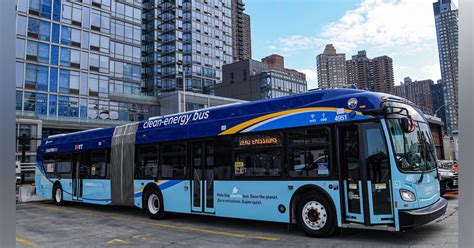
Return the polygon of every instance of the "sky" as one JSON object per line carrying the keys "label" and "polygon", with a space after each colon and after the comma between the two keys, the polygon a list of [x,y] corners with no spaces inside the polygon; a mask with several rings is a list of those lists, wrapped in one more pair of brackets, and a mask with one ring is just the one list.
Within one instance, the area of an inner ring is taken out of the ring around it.
{"label": "sky", "polygon": [[[435,0],[244,0],[246,11],[251,17],[252,53],[253,59],[258,60],[270,54],[276,53],[285,56],[285,67],[299,70],[307,75],[308,89],[317,88],[316,56],[323,52],[325,45],[329,43],[333,44],[338,53],[345,53],[348,60],[360,50],[366,50],[369,58],[385,55],[390,56],[393,60],[394,76],[396,85],[408,76],[414,80],[432,79],[435,83],[441,77],[440,72],[433,9],[432,4]],[[453,2],[458,6],[457,0]]]}

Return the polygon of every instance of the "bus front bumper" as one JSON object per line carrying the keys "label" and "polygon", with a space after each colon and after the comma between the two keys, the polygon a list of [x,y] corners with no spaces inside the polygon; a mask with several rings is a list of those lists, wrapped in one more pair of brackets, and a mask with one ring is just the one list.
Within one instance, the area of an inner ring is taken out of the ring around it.
{"label": "bus front bumper", "polygon": [[399,211],[400,227],[404,229],[415,227],[421,225],[426,224],[438,218],[443,215],[446,211],[448,203],[445,198],[440,198],[437,202],[429,206],[423,208],[412,210],[404,210],[406,211],[401,210]]}

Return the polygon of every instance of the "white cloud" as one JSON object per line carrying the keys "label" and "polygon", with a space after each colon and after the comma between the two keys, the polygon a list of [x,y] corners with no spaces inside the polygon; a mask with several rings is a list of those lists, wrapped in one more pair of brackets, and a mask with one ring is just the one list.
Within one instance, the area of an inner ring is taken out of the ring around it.
{"label": "white cloud", "polygon": [[366,0],[355,9],[347,11],[345,15],[336,22],[330,23],[324,27],[319,36],[334,44],[337,48],[344,52],[349,52],[357,48],[362,45],[367,46],[373,46],[377,48],[415,48],[427,41],[432,41],[435,37],[434,18],[432,8],[432,2],[425,0],[401,0],[397,1],[393,0],[384,1],[380,0]]}
{"label": "white cloud", "polygon": [[[332,43],[338,51],[346,53],[348,59],[359,50],[367,50],[369,57],[388,55],[394,59],[395,82],[402,80],[406,75],[413,78],[424,77],[436,80],[440,77],[437,50],[436,36],[432,0],[365,0],[352,10],[348,10],[339,20],[329,23],[322,28],[318,34],[313,36],[293,35],[281,38],[267,46],[271,51],[287,56],[293,54],[311,54],[312,58],[323,51],[325,44]],[[305,68],[300,64],[299,68]]]}
{"label": "white cloud", "polygon": [[414,72],[413,72],[411,77],[413,80],[417,80],[432,79],[435,84],[439,78],[440,80],[440,68],[438,63],[433,63],[435,64],[426,65],[419,68]]}
{"label": "white cloud", "polygon": [[318,87],[317,80],[317,74],[315,70],[307,69],[298,69],[298,71],[303,73],[306,74],[306,80],[308,84],[308,89],[314,89]]}

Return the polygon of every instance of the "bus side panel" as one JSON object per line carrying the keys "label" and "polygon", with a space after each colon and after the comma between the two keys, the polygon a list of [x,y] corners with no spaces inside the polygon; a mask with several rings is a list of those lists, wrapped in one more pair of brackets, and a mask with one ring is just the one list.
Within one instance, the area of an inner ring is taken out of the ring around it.
{"label": "bus side panel", "polygon": [[82,198],[83,202],[85,202],[104,205],[111,204],[111,184],[109,179],[83,179],[83,191]]}
{"label": "bus side panel", "polygon": [[40,172],[36,171],[35,176],[35,182],[36,190],[36,194],[43,199],[52,199],[52,183],[47,180]]}
{"label": "bus side panel", "polygon": [[61,186],[63,190],[63,200],[68,201],[72,201],[72,179],[62,179],[59,181],[61,184]]}
{"label": "bus side panel", "polygon": [[164,211],[183,213],[191,213],[191,198],[190,193],[189,180],[167,180],[161,181],[160,179],[159,186],[163,196],[164,206]]}
{"label": "bus side panel", "polygon": [[[336,213],[340,213],[341,209],[339,197],[339,186],[337,181],[215,181],[215,208],[217,217],[218,216],[269,221],[289,223],[290,202],[293,195],[299,188],[305,185],[317,185],[327,192],[332,199],[336,208]],[[337,214],[337,220],[339,227],[341,224],[341,219],[340,214]],[[285,212],[281,213],[279,209],[280,204],[285,207]]]}
{"label": "bus side panel", "polygon": [[36,192],[38,196],[44,199],[52,199],[52,190],[53,182],[55,182],[47,178],[43,170],[41,169],[42,165],[39,163],[36,164],[35,177],[35,182]]}
{"label": "bus side panel", "polygon": [[134,204],[136,207],[143,208],[142,203],[142,199],[144,187],[148,184],[154,182],[154,180],[139,180],[135,179],[134,182]]}
{"label": "bus side panel", "polygon": [[160,189],[162,193],[164,204],[164,211],[183,213],[190,213],[191,211],[190,193],[189,180],[160,180],[155,182],[152,180],[134,180],[134,200],[135,206],[142,208],[142,204],[143,190],[145,186],[149,183],[153,183],[157,184]]}

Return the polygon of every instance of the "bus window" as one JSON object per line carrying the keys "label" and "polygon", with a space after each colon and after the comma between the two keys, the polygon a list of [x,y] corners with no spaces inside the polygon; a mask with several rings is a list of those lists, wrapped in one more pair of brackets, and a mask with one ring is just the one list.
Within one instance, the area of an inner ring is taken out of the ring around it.
{"label": "bus window", "polygon": [[175,144],[166,144],[160,145],[161,151],[160,156],[161,154],[160,166],[161,164],[161,174],[162,178],[175,179],[182,179],[186,176],[185,164],[186,152],[186,148],[185,144],[179,144],[173,143]]}
{"label": "bus window", "polygon": [[281,135],[277,134],[259,134],[257,135],[249,135],[238,137],[236,139],[236,145],[234,167],[234,174],[237,176],[254,176],[252,177],[267,176],[274,177],[283,175],[282,166],[282,162]]}
{"label": "bus window", "polygon": [[43,169],[48,177],[54,177],[54,174],[56,170],[55,168],[56,160],[55,162],[56,158],[55,155],[45,155],[43,158]]}
{"label": "bus window", "polygon": [[216,180],[227,180],[231,179],[232,171],[232,138],[228,137],[220,137],[214,141],[214,176]]}
{"label": "bus window", "polygon": [[154,179],[158,177],[158,146],[155,144],[151,145],[147,145],[139,146],[137,150],[137,160],[135,174],[135,179]]}
{"label": "bus window", "polygon": [[91,152],[90,163],[90,169],[89,178],[96,179],[103,179],[107,178],[107,168],[109,164],[107,153],[107,150],[100,150],[98,151],[93,151]]}
{"label": "bus window", "polygon": [[67,153],[68,154],[58,154],[57,156],[56,171],[56,175],[61,178],[71,178],[71,166],[72,168],[71,154]]}
{"label": "bus window", "polygon": [[276,150],[244,151],[236,153],[236,163],[243,163],[243,171],[239,172],[235,172],[237,176],[280,176],[282,171],[281,168],[281,160],[280,149]]}
{"label": "bus window", "polygon": [[289,163],[290,167],[289,174],[292,177],[325,177],[330,174],[329,145],[329,130],[325,128],[321,128],[319,129],[297,129],[288,131],[289,144],[288,149],[289,153]]}

